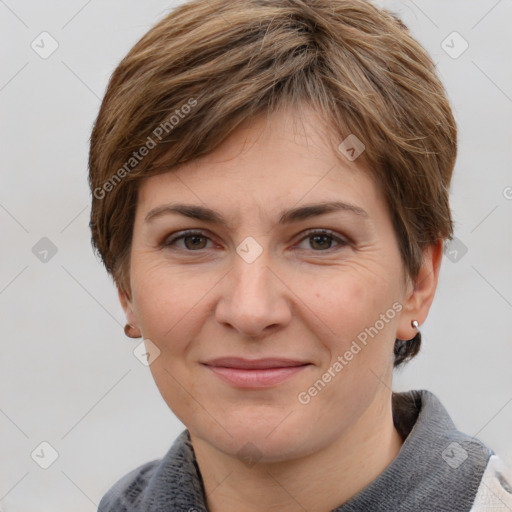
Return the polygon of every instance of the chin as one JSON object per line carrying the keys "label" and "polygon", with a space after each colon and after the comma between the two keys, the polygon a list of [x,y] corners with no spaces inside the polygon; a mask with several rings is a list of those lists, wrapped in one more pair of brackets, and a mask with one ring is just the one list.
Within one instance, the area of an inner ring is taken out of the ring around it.
{"label": "chin", "polygon": [[[315,451],[314,444],[319,444],[318,429],[306,424],[307,420],[300,422],[293,412],[280,410],[271,415],[262,416],[261,411],[259,416],[253,409],[253,414],[237,415],[236,421],[232,418],[223,422],[221,427],[217,424],[213,431],[210,425],[205,428],[205,423],[201,422],[197,430],[190,426],[189,430],[202,440],[225,454],[242,460],[249,466],[257,462],[262,463],[272,463],[283,462],[303,457]],[[314,429],[316,431],[314,443],[310,438]]]}
{"label": "chin", "polygon": [[307,444],[305,440],[292,438],[288,432],[282,432],[281,435],[272,435],[269,437],[262,433],[259,437],[255,435],[251,432],[241,432],[235,436],[227,446],[217,446],[217,448],[230,456],[235,457],[245,462],[247,466],[257,463],[275,463],[284,462],[303,457],[308,454]]}

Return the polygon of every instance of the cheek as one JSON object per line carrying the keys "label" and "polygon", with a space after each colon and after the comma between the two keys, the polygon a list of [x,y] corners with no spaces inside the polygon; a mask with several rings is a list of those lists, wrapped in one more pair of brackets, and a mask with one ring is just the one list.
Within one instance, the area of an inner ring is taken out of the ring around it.
{"label": "cheek", "polygon": [[378,391],[387,380],[392,369],[393,351],[398,314],[397,313],[396,289],[391,281],[387,283],[380,279],[368,279],[368,274],[354,274],[349,277],[347,273],[335,283],[334,279],[329,289],[317,290],[313,293],[317,301],[317,311],[334,333],[321,340],[327,355],[315,376],[302,391],[311,395],[311,405],[304,408],[304,413],[315,416],[320,423],[335,424],[359,416]]}
{"label": "cheek", "polygon": [[204,307],[208,292],[218,280],[210,277],[205,273],[199,275],[189,270],[173,268],[160,264],[148,265],[138,272],[134,272],[134,298],[140,327],[144,337],[149,339],[160,349],[159,356],[150,364],[150,370],[163,398],[175,415],[185,424],[190,425],[203,415],[204,411],[195,397],[201,397],[202,389],[196,389],[195,375],[192,368],[188,366],[188,354],[194,340],[199,337],[205,314]]}
{"label": "cheek", "polygon": [[152,340],[163,350],[176,353],[184,349],[188,340],[194,336],[195,329],[200,325],[199,316],[203,307],[202,301],[218,280],[206,273],[199,275],[189,270],[183,271],[182,269],[169,267],[164,264],[140,266],[140,272],[135,271],[133,277],[134,302],[140,327],[144,336]]}
{"label": "cheek", "polygon": [[367,273],[355,272],[346,272],[330,282],[328,287],[321,288],[315,292],[317,306],[323,318],[327,320],[333,332],[346,341],[348,337],[353,339],[362,330],[372,325],[379,319],[379,315],[386,312],[391,307],[397,296],[395,287],[386,280],[369,278]]}
{"label": "cheek", "polygon": [[[332,330],[331,334],[321,340],[329,357],[324,360],[318,376],[323,380],[332,380],[333,385],[329,385],[323,397],[319,402],[326,402],[351,404],[362,403],[373,393],[380,380],[386,382],[388,373],[392,368],[393,352],[398,314],[396,310],[400,308],[398,288],[392,279],[384,280],[370,272],[345,273],[327,289],[316,291],[318,312]],[[324,373],[329,371],[337,377],[332,378]]]}

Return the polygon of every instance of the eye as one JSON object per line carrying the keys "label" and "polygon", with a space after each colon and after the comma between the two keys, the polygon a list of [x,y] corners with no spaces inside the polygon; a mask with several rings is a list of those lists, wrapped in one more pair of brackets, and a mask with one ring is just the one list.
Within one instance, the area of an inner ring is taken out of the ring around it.
{"label": "eye", "polygon": [[348,241],[334,234],[333,232],[325,230],[311,230],[306,232],[306,236],[301,239],[301,242],[308,241],[310,247],[316,252],[325,252],[333,249],[332,245],[333,241],[339,245],[334,250],[342,248],[350,244]]}
{"label": "eye", "polygon": [[[299,243],[309,242],[310,247],[298,247],[299,250],[308,250],[312,248],[315,252],[325,252],[342,248],[350,244],[348,241],[336,235],[332,232],[327,230],[308,230]],[[199,251],[208,248],[207,243],[212,240],[203,232],[195,230],[189,230],[180,233],[176,236],[163,240],[162,247],[174,247],[189,252]],[[337,243],[338,247],[332,247],[333,243]],[[182,241],[182,245],[177,244]]]}
{"label": "eye", "polygon": [[[190,251],[201,250],[206,248],[206,242],[211,239],[202,232],[198,231],[189,230],[182,233],[175,237],[169,239],[165,239],[162,245],[165,247],[176,246],[180,249]],[[183,240],[184,246],[178,246],[175,242]]]}

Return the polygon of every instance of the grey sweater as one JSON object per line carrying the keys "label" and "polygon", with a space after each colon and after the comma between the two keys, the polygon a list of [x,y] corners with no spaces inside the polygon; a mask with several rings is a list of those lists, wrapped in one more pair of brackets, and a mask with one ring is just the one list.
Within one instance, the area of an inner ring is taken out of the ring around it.
{"label": "grey sweater", "polygon": [[[393,395],[393,418],[395,426],[405,440],[398,455],[376,479],[346,502],[337,507],[334,512],[378,511],[387,512],[479,512],[512,511],[512,477],[510,471],[495,453],[478,440],[457,430],[446,410],[434,394],[425,390],[414,390]],[[181,433],[163,459],[147,463],[127,474],[110,489],[101,501],[98,510],[104,512],[207,512],[201,475],[187,429],[186,429]]]}

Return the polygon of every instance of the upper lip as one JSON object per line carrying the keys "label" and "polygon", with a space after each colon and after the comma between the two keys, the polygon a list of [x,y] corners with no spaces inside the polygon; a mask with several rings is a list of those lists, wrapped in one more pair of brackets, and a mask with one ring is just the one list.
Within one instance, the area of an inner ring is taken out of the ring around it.
{"label": "upper lip", "polygon": [[223,357],[207,361],[203,364],[210,366],[241,369],[266,369],[302,366],[310,363],[304,361],[281,358],[248,359],[236,357]]}

